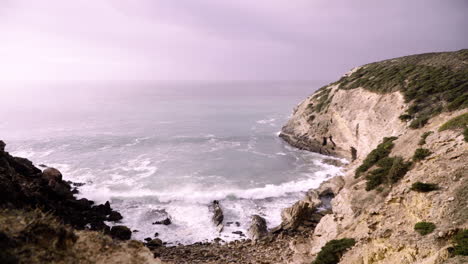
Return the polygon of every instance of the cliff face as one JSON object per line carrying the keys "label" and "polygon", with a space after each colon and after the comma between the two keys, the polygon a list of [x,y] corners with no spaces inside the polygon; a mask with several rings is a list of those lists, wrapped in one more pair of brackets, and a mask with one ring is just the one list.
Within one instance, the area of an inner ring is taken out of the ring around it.
{"label": "cliff face", "polygon": [[[280,136],[292,145],[304,149],[347,158],[353,160],[347,167],[344,177],[344,187],[337,189],[332,200],[332,213],[323,217],[307,239],[290,243],[296,253],[289,263],[311,263],[327,242],[334,239],[353,238],[357,243],[341,257],[341,263],[464,263],[468,261],[466,256],[454,256],[454,235],[467,228],[468,211],[467,207],[468,189],[468,158],[467,131],[468,62],[467,49],[458,52],[425,54],[401,58],[367,65],[354,69],[340,80],[321,89],[298,105],[289,121],[284,127]],[[428,234],[422,235],[414,230],[417,222],[428,222],[436,228]],[[440,77],[446,85],[438,84],[434,86],[424,81],[440,70],[445,72]],[[440,129],[447,121],[452,129]],[[334,182],[326,182],[322,186],[334,186]],[[388,77],[384,76],[388,68],[392,69]],[[389,137],[383,145],[384,137]]]}

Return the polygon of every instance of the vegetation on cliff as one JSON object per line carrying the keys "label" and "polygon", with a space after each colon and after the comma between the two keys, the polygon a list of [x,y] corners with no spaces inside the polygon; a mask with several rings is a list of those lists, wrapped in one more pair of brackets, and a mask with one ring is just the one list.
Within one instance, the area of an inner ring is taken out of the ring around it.
{"label": "vegetation on cliff", "polygon": [[345,238],[337,240],[332,240],[326,243],[318,254],[315,260],[312,264],[334,264],[338,263],[345,252],[356,244],[355,240],[351,238]]}
{"label": "vegetation on cliff", "polygon": [[428,149],[423,148],[420,148],[416,149],[412,159],[414,160],[412,161],[419,161],[423,160],[427,157],[431,155],[433,153]]}
{"label": "vegetation on cliff", "polygon": [[429,135],[433,134],[433,131],[428,131],[424,133],[421,136],[421,138],[419,142],[418,141],[418,145],[422,146],[422,145],[426,144],[426,140]]}
{"label": "vegetation on cliff", "polygon": [[430,222],[419,222],[415,224],[414,229],[417,232],[421,235],[424,235],[422,236],[432,233],[435,229],[436,227],[434,223]]}
{"label": "vegetation on cliff", "polygon": [[365,172],[378,162],[380,160],[387,157],[390,153],[394,145],[393,141],[397,139],[396,137],[387,137],[382,140],[382,142],[376,148],[370,152],[364,160],[362,164],[356,169],[355,176],[356,178],[360,176],[362,174],[361,173]]}
{"label": "vegetation on cliff", "polygon": [[459,255],[468,256],[468,229],[462,229],[464,230],[460,230],[454,237],[453,240],[455,244],[454,249],[454,255]]}
{"label": "vegetation on cliff", "polygon": [[434,191],[439,189],[439,186],[436,184],[419,182],[420,181],[413,183],[411,187],[411,190],[418,192],[429,192]]}
{"label": "vegetation on cliff", "polygon": [[466,108],[468,107],[468,63],[468,50],[464,49],[457,52],[439,53],[432,53],[409,56],[364,65],[350,75],[342,77],[337,83],[340,89],[353,89],[361,87],[367,90],[378,93],[388,93],[397,91],[401,91],[405,98],[405,101],[410,104],[406,113],[399,118],[404,121],[411,121],[410,128],[419,128],[424,126],[430,118],[437,115],[443,111],[453,111]]}
{"label": "vegetation on cliff", "polygon": [[445,123],[439,128],[439,131],[451,130],[464,129],[468,128],[468,113],[464,113],[449,120]]}

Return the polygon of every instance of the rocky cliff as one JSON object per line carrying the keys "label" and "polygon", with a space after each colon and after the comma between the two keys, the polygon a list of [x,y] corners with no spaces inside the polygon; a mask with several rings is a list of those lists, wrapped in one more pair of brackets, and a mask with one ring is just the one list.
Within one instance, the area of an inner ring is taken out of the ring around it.
{"label": "rocky cliff", "polygon": [[[130,240],[131,230],[124,226],[119,226],[118,221],[123,217],[111,208],[109,203],[96,205],[85,198],[77,199],[73,195],[77,192],[72,183],[64,181],[60,172],[53,168],[46,168],[42,170],[36,167],[27,159],[11,156],[5,149],[5,142],[0,142],[0,263],[126,263],[159,263],[147,247],[141,242]],[[110,228],[107,222],[113,222],[114,226]]]}
{"label": "rocky cliff", "polygon": [[[288,123],[284,126],[280,136],[291,145],[308,150],[346,158],[352,161],[347,167],[344,177],[323,184],[320,190],[313,190],[315,196],[323,194],[324,188],[328,188],[334,197],[331,201],[332,212],[322,217],[314,229],[310,229],[308,238],[292,242],[291,247],[295,253],[288,263],[337,263],[332,260],[324,261],[333,244],[349,242],[344,250],[338,252],[336,256],[342,263],[468,263],[467,249],[468,148],[468,49],[455,52],[423,54],[384,61],[355,68],[338,81],[322,88],[299,104]],[[299,208],[296,203],[290,210]]]}

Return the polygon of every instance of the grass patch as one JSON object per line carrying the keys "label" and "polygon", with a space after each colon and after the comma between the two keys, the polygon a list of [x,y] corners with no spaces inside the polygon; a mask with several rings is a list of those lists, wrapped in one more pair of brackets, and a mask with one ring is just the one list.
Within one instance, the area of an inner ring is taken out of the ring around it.
{"label": "grass patch", "polygon": [[419,182],[419,181],[417,182],[412,184],[411,189],[412,190],[418,192],[429,192],[434,191],[439,189],[439,186],[436,184],[427,183]]}
{"label": "grass patch", "polygon": [[457,234],[453,237],[453,241],[455,245],[454,248],[454,255],[460,255],[467,256],[468,254],[468,229],[464,229],[457,232]]}
{"label": "grass patch", "polygon": [[390,153],[394,145],[393,141],[397,139],[397,137],[385,137],[379,145],[373,150],[369,153],[361,165],[356,169],[355,173],[355,177],[358,178],[361,174],[361,173],[365,172],[378,162],[380,160],[387,157]]}
{"label": "grass patch", "polygon": [[427,157],[431,155],[433,153],[429,150],[424,148],[420,148],[416,149],[412,159],[414,160],[412,161],[419,161],[423,160]]}
{"label": "grass patch", "polygon": [[366,190],[369,191],[374,189],[382,184],[391,184],[395,183],[403,177],[407,172],[411,166],[411,162],[405,162],[402,157],[387,157],[380,160],[377,163],[378,168],[371,171],[366,175]]}
{"label": "grass patch", "polygon": [[317,101],[317,104],[313,107],[313,111],[318,113],[328,107],[333,97],[334,96],[330,96],[330,93],[332,89],[327,86],[325,86],[318,90],[318,91],[314,96],[314,97]]}
{"label": "grass patch", "polygon": [[338,263],[343,255],[347,250],[355,245],[356,241],[353,239],[347,238],[343,238],[345,239],[333,240],[328,242],[323,246],[318,254],[316,259],[311,264],[334,264]]}
{"label": "grass patch", "polygon": [[443,111],[453,111],[466,108],[468,107],[468,95],[465,93],[468,88],[468,68],[465,62],[468,57],[468,50],[461,50],[461,51],[449,53],[438,53],[415,55],[369,64],[362,67],[349,76],[345,76],[338,81],[340,89],[354,89],[360,87],[370,91],[383,94],[397,91],[401,91],[404,96],[406,102],[410,104],[406,113],[400,117],[401,121],[412,121],[409,126],[414,129],[423,127],[428,121],[432,117],[437,115]]}
{"label": "grass patch", "polygon": [[428,131],[424,133],[421,136],[421,138],[419,142],[418,141],[418,145],[422,146],[422,145],[426,144],[426,138],[434,132],[432,131]]}
{"label": "grass patch", "polygon": [[435,229],[436,227],[434,223],[428,222],[419,222],[415,224],[414,229],[417,232],[421,235],[424,235],[422,236],[432,233]]}
{"label": "grass patch", "polygon": [[449,120],[440,127],[439,130],[440,131],[448,130],[465,129],[468,127],[468,113],[467,113],[460,115]]}

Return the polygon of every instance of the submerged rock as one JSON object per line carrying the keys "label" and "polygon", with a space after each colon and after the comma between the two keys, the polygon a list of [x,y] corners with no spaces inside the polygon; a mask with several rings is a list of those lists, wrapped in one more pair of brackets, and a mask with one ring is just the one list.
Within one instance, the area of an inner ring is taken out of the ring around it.
{"label": "submerged rock", "polygon": [[168,218],[165,218],[165,219],[161,221],[157,221],[152,223],[154,225],[169,225],[173,222],[169,219],[171,218],[166,217]]}
{"label": "submerged rock", "polygon": [[257,240],[262,238],[266,236],[268,234],[266,220],[262,217],[258,215],[253,215],[251,219],[251,224],[248,230],[248,234],[249,238],[253,240]]}

